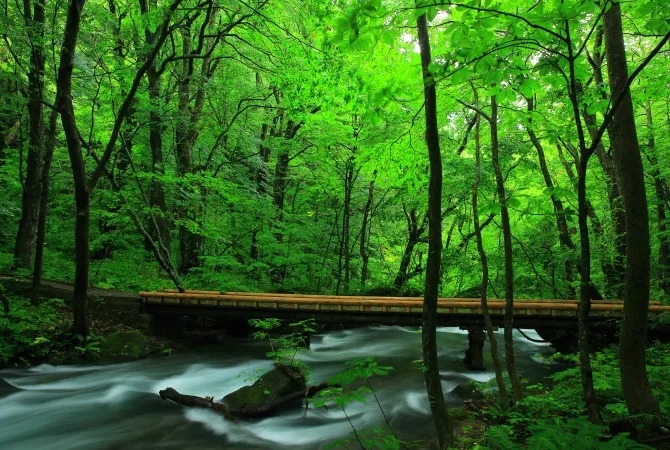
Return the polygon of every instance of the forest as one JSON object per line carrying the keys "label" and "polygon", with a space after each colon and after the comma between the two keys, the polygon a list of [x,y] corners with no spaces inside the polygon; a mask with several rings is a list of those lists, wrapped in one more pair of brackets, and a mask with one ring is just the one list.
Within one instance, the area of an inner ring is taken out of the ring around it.
{"label": "forest", "polygon": [[[668,304],[670,289],[670,141],[670,16],[664,1],[562,0],[361,1],[191,0],[1,0],[0,25],[0,273],[31,278],[32,291],[21,299],[0,284],[4,315],[0,320],[0,362],[15,361],[18,347],[9,344],[11,314],[42,311],[41,280],[59,280],[74,284],[68,337],[85,342],[92,334],[88,290],[91,286],[130,292],[164,289],[303,293],[409,295],[424,297],[422,344],[427,391],[441,449],[454,444],[453,421],[443,404],[436,356],[435,321],[437,297],[462,298],[501,298],[508,304],[500,362],[493,356],[500,404],[517,404],[528,394],[514,366],[512,302],[516,299],[576,299],[580,302],[576,385],[581,391],[579,412],[595,425],[609,420],[591,359],[603,360],[589,345],[588,317],[592,300],[623,300],[625,313],[619,328],[619,344],[609,360],[620,384],[618,415],[649,440],[667,432],[670,392],[660,390],[644,352],[655,351],[657,365],[670,364],[670,348],[647,346],[649,302]],[[486,329],[494,355],[495,337],[489,320]]]}

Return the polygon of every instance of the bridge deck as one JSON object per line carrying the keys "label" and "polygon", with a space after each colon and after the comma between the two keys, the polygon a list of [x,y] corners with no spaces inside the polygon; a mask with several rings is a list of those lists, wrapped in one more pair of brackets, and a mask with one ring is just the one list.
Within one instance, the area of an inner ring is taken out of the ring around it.
{"label": "bridge deck", "polygon": [[[259,317],[285,317],[297,319],[313,316],[330,322],[345,319],[353,321],[410,324],[417,323],[422,311],[422,297],[392,297],[259,293],[237,292],[195,291],[178,292],[174,291],[158,292],[141,292],[140,297],[146,312],[162,314],[196,314],[220,316]],[[578,300],[515,300],[514,305],[515,322],[520,326],[524,323],[533,324],[551,324],[558,327],[563,323],[575,322]],[[439,298],[438,303],[438,322],[445,325],[482,324],[482,307],[480,299],[464,298]],[[623,302],[598,300],[592,302],[591,320],[617,319],[623,316]],[[499,322],[504,313],[505,301],[501,299],[489,299],[488,306],[495,323]],[[649,305],[650,317],[670,311],[670,306],[654,302]]]}

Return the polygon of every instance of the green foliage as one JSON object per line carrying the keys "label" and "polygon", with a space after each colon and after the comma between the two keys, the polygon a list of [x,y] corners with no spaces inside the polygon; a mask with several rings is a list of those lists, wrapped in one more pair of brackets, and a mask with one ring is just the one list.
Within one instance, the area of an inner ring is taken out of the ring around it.
{"label": "green foliage", "polygon": [[483,443],[489,448],[493,450],[517,450],[523,447],[513,440],[514,434],[513,428],[509,425],[495,425],[487,428]]}
{"label": "green foliage", "polygon": [[101,349],[101,337],[94,334],[90,334],[85,337],[83,337],[80,335],[75,336],[75,340],[80,343],[73,348],[80,356],[87,358],[91,358],[96,359],[99,357]]}
{"label": "green foliage", "polygon": [[305,380],[309,378],[309,366],[296,359],[297,355],[306,349],[305,342],[309,339],[309,335],[316,332],[316,322],[312,319],[308,319],[288,324],[287,329],[282,329],[283,323],[280,319],[273,318],[265,319],[250,319],[249,322],[252,328],[257,329],[251,334],[255,339],[264,340],[268,340],[271,350],[265,354],[269,358],[273,360],[275,365],[284,365],[292,367],[300,371],[305,376]]}
{"label": "green foliage", "polygon": [[570,419],[566,421],[558,420],[530,427],[533,434],[526,440],[527,450],[558,450],[568,448],[577,448],[586,450],[643,449],[650,449],[651,447],[640,444],[630,439],[625,433],[619,434],[611,438],[606,436],[602,426],[592,424],[584,417]]}
{"label": "green foliage", "polygon": [[670,326],[670,312],[665,312],[655,317],[654,317],[650,324],[650,327],[653,328],[667,327]]}
{"label": "green foliage", "polygon": [[35,361],[41,361],[51,358],[59,358],[69,346],[69,339],[66,338],[70,323],[67,317],[65,303],[59,299],[52,299],[42,302],[39,307],[33,307],[27,299],[16,297],[10,297],[11,310],[9,314],[0,316],[0,365],[13,364],[24,364]]}
{"label": "green foliage", "polygon": [[[492,425],[486,431],[484,444],[493,449],[514,449],[521,448],[536,449],[589,448],[598,449],[649,448],[632,440],[624,433],[611,437],[605,427],[591,424],[586,420],[579,368],[575,365],[553,374],[547,386],[542,385],[528,386],[526,397],[512,408],[503,408],[495,402],[485,403],[478,414],[479,418]],[[632,421],[643,429],[649,421],[644,417],[630,417],[621,393],[617,348],[609,348],[592,355],[594,385],[602,410],[603,418],[608,422]],[[664,417],[668,417],[670,392],[667,388],[667,368],[670,363],[670,344],[650,346],[647,350],[647,370],[654,393],[659,402]],[[556,355],[555,359],[568,363],[577,364],[577,355]]]}
{"label": "green foliage", "polygon": [[[374,449],[393,450],[401,448],[420,448],[420,444],[416,442],[409,442],[401,441],[393,432],[386,416],[369,381],[371,377],[388,375],[393,369],[392,367],[379,365],[372,356],[347,362],[347,369],[332,377],[329,381],[330,387],[317,393],[313,402],[316,407],[336,407],[342,410],[349,421],[356,441],[364,449]],[[365,430],[357,430],[347,414],[346,410],[347,406],[354,402],[365,403],[372,394],[389,428],[386,429],[374,429],[371,434]],[[336,448],[342,446],[348,446],[350,439],[345,439],[329,444],[328,448]]]}

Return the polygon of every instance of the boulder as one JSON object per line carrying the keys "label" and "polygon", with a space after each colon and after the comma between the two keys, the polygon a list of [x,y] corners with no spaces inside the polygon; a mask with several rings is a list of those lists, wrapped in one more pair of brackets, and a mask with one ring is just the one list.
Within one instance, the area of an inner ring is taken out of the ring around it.
{"label": "boulder", "polygon": [[254,412],[264,415],[277,407],[283,407],[299,406],[307,391],[306,379],[302,373],[292,367],[278,364],[270,370],[264,374],[250,386],[245,386],[227,395],[221,400],[229,409],[232,414],[239,414],[247,416],[257,415]]}
{"label": "boulder", "polygon": [[120,331],[114,332],[107,336],[101,344],[101,349],[100,354],[101,358],[116,361],[131,361],[148,356],[149,352],[149,343],[147,338],[138,330],[130,330],[128,331]]}
{"label": "boulder", "polygon": [[458,385],[453,389],[452,393],[458,396],[464,400],[481,400],[485,398],[484,394],[480,390],[476,383],[473,383],[472,381],[468,381]]}

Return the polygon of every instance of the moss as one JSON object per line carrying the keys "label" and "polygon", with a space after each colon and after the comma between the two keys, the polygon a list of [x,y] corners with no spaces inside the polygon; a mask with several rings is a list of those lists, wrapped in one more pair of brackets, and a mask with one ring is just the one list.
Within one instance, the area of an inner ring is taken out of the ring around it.
{"label": "moss", "polygon": [[225,396],[222,401],[229,407],[231,411],[254,410],[270,404],[287,395],[306,389],[305,377],[293,370],[284,366],[278,366],[264,374],[250,386],[245,386],[232,393]]}
{"label": "moss", "polygon": [[100,356],[104,359],[109,359],[115,361],[127,361],[134,360],[145,357],[149,354],[149,343],[146,337],[138,330],[132,330],[128,331],[116,331],[107,336],[102,343],[101,347]]}

